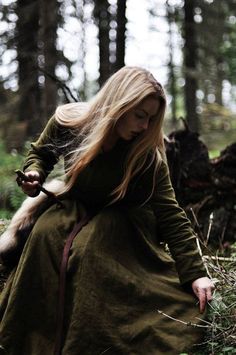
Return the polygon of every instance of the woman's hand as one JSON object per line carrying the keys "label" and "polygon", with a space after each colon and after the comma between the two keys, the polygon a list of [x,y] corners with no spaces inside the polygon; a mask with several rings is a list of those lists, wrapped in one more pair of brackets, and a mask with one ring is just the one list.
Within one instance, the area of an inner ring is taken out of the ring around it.
{"label": "woman's hand", "polygon": [[24,193],[31,197],[33,197],[37,196],[39,191],[38,188],[40,181],[40,176],[38,172],[33,170],[31,171],[25,172],[25,175],[31,180],[29,181],[22,181],[22,183],[21,187]]}
{"label": "woman's hand", "polygon": [[200,313],[203,313],[205,309],[207,302],[212,300],[212,290],[214,289],[214,285],[212,281],[207,277],[201,277],[203,278],[199,278],[192,282],[192,288],[194,293],[197,297],[199,300]]}

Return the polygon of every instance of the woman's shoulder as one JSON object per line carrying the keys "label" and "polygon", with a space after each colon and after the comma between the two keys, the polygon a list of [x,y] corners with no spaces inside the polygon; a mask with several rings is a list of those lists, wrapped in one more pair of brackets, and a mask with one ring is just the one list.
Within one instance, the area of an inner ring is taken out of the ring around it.
{"label": "woman's shoulder", "polygon": [[55,112],[55,118],[56,122],[60,124],[60,125],[72,127],[79,123],[80,120],[83,114],[85,114],[88,109],[88,103],[86,102],[77,102],[73,103],[69,103],[58,106]]}
{"label": "woman's shoulder", "polygon": [[169,180],[169,169],[168,165],[167,160],[163,151],[159,151],[159,154],[149,154],[143,167],[139,174],[143,177],[140,179],[144,180],[146,185],[150,184],[153,186],[154,183],[155,187],[160,186],[166,179],[167,177]]}

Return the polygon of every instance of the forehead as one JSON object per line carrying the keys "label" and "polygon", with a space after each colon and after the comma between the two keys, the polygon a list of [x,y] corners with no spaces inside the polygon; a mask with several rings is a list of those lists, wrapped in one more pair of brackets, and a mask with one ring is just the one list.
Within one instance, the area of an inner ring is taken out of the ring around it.
{"label": "forehead", "polygon": [[152,97],[148,97],[144,99],[136,106],[137,109],[142,110],[146,112],[150,115],[152,116],[156,114],[158,112],[160,105],[160,99]]}

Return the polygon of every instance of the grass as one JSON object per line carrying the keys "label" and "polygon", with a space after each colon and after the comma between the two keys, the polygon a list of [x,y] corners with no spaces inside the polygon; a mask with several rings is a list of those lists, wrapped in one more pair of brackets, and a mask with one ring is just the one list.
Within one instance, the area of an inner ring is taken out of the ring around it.
{"label": "grass", "polygon": [[[225,261],[221,261],[216,257],[215,259],[209,258],[206,262],[207,267],[211,275],[215,281],[216,288],[214,293],[214,297],[208,308],[209,308],[208,313],[209,327],[206,334],[206,341],[205,345],[206,349],[206,354],[228,354],[226,355],[236,354],[236,276],[236,256],[232,255],[230,258],[226,258]],[[236,244],[235,249],[236,251]]]}
{"label": "grass", "polygon": [[0,174],[1,178],[0,191],[0,218],[5,218],[9,219],[15,210],[19,208],[25,196],[21,190],[16,183],[15,169],[19,168],[22,164],[24,159],[23,155],[16,152],[15,150],[10,153],[6,152],[5,147],[2,141],[0,141]]}

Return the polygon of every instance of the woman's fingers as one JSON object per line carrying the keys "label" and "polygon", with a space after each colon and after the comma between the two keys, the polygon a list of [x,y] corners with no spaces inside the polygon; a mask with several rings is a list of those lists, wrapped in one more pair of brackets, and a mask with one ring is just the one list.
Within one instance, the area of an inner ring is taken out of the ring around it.
{"label": "woman's fingers", "polygon": [[25,173],[25,175],[31,180],[29,181],[24,181],[23,179],[21,187],[24,193],[26,193],[28,196],[33,197],[39,194],[39,188],[40,177],[39,173],[36,171],[30,171]]}
{"label": "woman's fingers", "polygon": [[212,281],[207,277],[203,277],[203,278],[196,279],[192,284],[192,287],[193,291],[199,300],[199,304],[200,312],[203,313],[205,309],[207,302],[212,300],[212,290],[214,289],[214,285]]}
{"label": "woman's fingers", "polygon": [[36,193],[38,189],[39,182],[37,181],[36,183],[36,181],[31,183],[29,182],[23,182],[21,186],[24,193],[28,194],[30,196],[34,196]]}
{"label": "woman's fingers", "polygon": [[206,295],[207,301],[211,301],[212,299],[212,290],[214,289],[214,285],[213,284],[213,288],[207,288],[206,293]]}
{"label": "woman's fingers", "polygon": [[199,305],[200,313],[203,313],[206,305],[206,294],[204,289],[199,289],[198,292],[197,296],[199,300]]}
{"label": "woman's fingers", "polygon": [[25,174],[31,181],[35,181],[35,180],[39,181],[40,180],[40,176],[38,172],[33,170],[31,171],[25,172]]}

